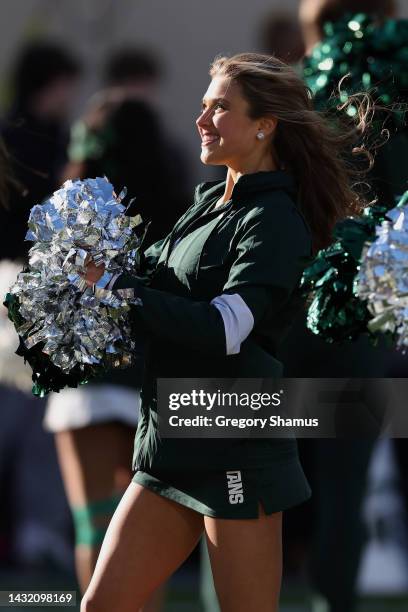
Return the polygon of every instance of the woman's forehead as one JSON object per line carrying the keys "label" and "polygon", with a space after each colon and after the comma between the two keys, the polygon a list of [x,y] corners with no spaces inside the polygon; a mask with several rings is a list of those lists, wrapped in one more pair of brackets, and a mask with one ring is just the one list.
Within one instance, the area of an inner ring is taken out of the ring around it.
{"label": "woman's forehead", "polygon": [[236,83],[229,77],[221,76],[214,76],[208,87],[206,92],[203,97],[203,100],[208,101],[212,101],[220,99],[223,99],[227,100],[234,97],[240,93]]}

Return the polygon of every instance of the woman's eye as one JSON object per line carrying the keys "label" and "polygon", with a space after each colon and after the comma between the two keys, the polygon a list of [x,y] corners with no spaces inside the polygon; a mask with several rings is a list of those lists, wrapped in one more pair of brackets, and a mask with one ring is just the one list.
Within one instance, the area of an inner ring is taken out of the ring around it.
{"label": "woman's eye", "polygon": [[[216,109],[218,108],[225,109],[225,108],[219,101],[212,106],[212,109]],[[201,112],[205,112],[207,108],[205,104],[202,104],[201,109],[200,107]]]}

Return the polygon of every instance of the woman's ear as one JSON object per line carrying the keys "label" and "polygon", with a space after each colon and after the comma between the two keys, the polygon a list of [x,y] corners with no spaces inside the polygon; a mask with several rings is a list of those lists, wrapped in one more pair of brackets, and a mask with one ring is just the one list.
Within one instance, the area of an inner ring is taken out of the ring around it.
{"label": "woman's ear", "polygon": [[277,118],[273,117],[269,117],[265,118],[262,118],[259,123],[258,130],[262,131],[265,135],[266,136],[274,135],[273,134],[276,129],[277,124],[278,122]]}

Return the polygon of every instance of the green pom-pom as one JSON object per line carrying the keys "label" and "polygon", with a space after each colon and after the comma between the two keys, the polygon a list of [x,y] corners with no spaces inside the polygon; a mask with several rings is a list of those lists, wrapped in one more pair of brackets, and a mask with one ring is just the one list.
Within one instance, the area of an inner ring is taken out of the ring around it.
{"label": "green pom-pom", "polygon": [[[376,229],[386,217],[387,210],[391,207],[376,204],[365,209],[362,216],[354,218],[350,217],[343,220],[336,225],[334,231],[335,242],[327,248],[319,252],[313,262],[304,271],[301,283],[301,287],[311,300],[308,312],[307,323],[308,329],[330,343],[356,339],[360,334],[367,334],[373,343],[377,342],[376,334],[368,326],[371,316],[368,310],[366,301],[359,299],[355,292],[355,278],[358,272],[363,248],[366,243],[370,243],[376,238]],[[399,206],[408,200],[408,193],[401,199]]]}
{"label": "green pom-pom", "polygon": [[[381,24],[377,23],[373,17],[361,13],[356,15],[348,14],[342,19],[324,26],[325,39],[314,48],[311,56],[304,61],[304,80],[314,94],[315,106],[318,110],[334,109],[346,102],[352,94],[364,91],[374,91],[374,95],[384,105],[408,103],[408,72],[406,68],[408,60],[408,20],[387,20]],[[396,110],[390,115],[377,111],[374,121],[374,128],[380,133],[385,119],[389,119],[386,127],[398,130],[405,127],[405,112]],[[346,111],[349,116],[355,115],[357,111],[356,106],[349,106]],[[342,82],[340,93],[338,89],[341,79],[348,75]]]}

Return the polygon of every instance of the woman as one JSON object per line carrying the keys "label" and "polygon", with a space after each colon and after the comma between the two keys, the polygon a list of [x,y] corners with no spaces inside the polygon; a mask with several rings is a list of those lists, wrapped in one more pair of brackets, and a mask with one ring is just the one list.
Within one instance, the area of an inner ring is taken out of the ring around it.
{"label": "woman", "polygon": [[[200,184],[196,189],[194,203],[177,223],[169,236],[146,250],[143,274],[150,273],[150,286],[143,285],[136,277],[123,276],[110,282],[114,289],[133,287],[141,303],[131,309],[136,326],[145,333],[148,343],[141,412],[133,460],[135,475],[120,503],[107,532],[91,583],[82,602],[81,612],[115,610],[122,612],[139,609],[156,587],[164,582],[191,552],[205,530],[217,594],[223,612],[277,611],[281,577],[281,535],[282,511],[307,499],[311,493],[297,457],[296,440],[215,440],[159,439],[157,433],[156,387],[157,377],[274,377],[282,375],[282,367],[273,354],[301,304],[297,288],[306,258],[315,250],[329,243],[333,223],[362,204],[349,186],[349,178],[340,154],[350,135],[335,133],[313,109],[309,93],[294,71],[273,57],[250,53],[216,59],[210,69],[212,80],[204,97],[202,111],[196,123],[202,142],[202,163],[228,166],[227,180]],[[240,504],[228,503],[227,472],[231,470],[240,472],[244,494]],[[104,271],[90,262],[86,276],[88,284],[96,282]]]}

